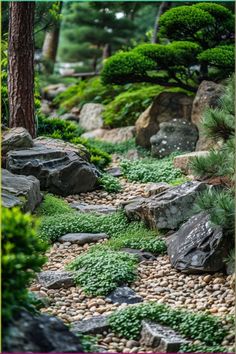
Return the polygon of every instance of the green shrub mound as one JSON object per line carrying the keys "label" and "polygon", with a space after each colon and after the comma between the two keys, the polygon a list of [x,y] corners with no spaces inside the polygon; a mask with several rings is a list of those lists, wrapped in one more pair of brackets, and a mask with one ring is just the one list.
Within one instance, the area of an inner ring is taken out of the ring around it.
{"label": "green shrub mound", "polygon": [[[98,216],[94,214],[84,214],[76,213],[76,215],[72,214],[58,214],[56,218],[52,216],[43,217],[39,230],[39,236],[51,242],[56,241],[59,237],[69,233],[83,232],[86,233],[107,233],[110,237],[115,237],[120,234],[123,230],[127,229],[129,226],[128,220],[122,212],[119,212],[108,215],[102,215]],[[131,225],[136,224],[134,223],[130,224]]]}
{"label": "green shrub mound", "polygon": [[68,203],[63,200],[62,198],[56,197],[54,195],[50,194],[46,194],[44,197],[43,201],[38,207],[36,210],[36,214],[39,216],[51,216],[58,215],[71,214],[76,213],[76,211],[70,207]]}
{"label": "green shrub mound", "polygon": [[234,47],[229,45],[230,46],[222,46],[210,49],[208,49],[204,51],[200,54],[198,56],[199,61],[206,64],[210,65],[214,67],[225,67],[225,71],[226,71],[230,74],[234,70],[235,60],[235,52]]}
{"label": "green shrub mound", "polygon": [[80,136],[84,131],[79,125],[72,122],[66,121],[56,118],[51,119],[47,118],[41,114],[40,114],[38,118],[38,126],[37,135],[49,137],[56,139],[61,139],[73,143],[73,144],[84,145],[90,154],[90,162],[94,164],[98,167],[102,169],[106,167],[110,163],[111,159],[108,153],[100,149],[89,144],[87,139],[80,138]]}
{"label": "green shrub mound", "polygon": [[140,160],[129,161],[127,160],[123,160],[120,165],[122,169],[122,171],[126,178],[130,181],[136,181],[144,183],[151,182],[173,182],[177,179],[179,179],[183,176],[180,169],[176,169],[173,165],[173,155],[159,160],[152,158],[147,158]]}
{"label": "green shrub mound", "polygon": [[17,208],[9,209],[3,208],[2,211],[2,286],[2,302],[4,305],[2,309],[2,313],[3,323],[6,328],[10,320],[23,308],[31,309],[31,306],[29,296],[27,289],[31,281],[44,263],[46,259],[42,254],[46,250],[46,246],[37,236],[36,232],[37,224],[36,219],[28,214],[24,214]]}
{"label": "green shrub mound", "polygon": [[213,316],[206,314],[198,314],[177,309],[173,309],[166,305],[153,303],[146,303],[139,305],[135,305],[122,310],[119,310],[110,316],[110,320],[109,321],[113,331],[120,336],[129,339],[137,339],[140,335],[142,324],[142,320],[150,320],[172,328],[188,338],[199,340],[208,345],[220,345],[226,334],[227,334],[220,319],[215,316]]}
{"label": "green shrub mound", "polygon": [[136,265],[138,261],[135,256],[122,252],[116,252],[108,250],[94,250],[96,251],[89,252],[75,259],[68,267],[68,269],[76,271],[75,279],[77,284],[82,287],[85,292],[95,296],[106,295],[113,291],[118,285],[129,284],[135,280],[136,276]]}
{"label": "green shrub mound", "polygon": [[109,193],[117,193],[121,191],[122,189],[122,187],[118,179],[114,177],[107,173],[103,173],[101,177],[99,179],[98,177],[98,182],[101,187],[106,191]]}

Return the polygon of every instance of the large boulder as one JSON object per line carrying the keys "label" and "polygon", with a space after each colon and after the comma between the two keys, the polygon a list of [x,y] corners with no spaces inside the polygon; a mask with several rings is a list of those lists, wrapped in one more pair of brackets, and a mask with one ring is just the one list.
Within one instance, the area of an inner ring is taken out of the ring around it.
{"label": "large boulder", "polygon": [[98,129],[103,127],[103,122],[102,113],[105,107],[101,104],[95,103],[86,103],[88,104],[84,104],[83,108],[81,110],[79,117],[79,122],[82,128],[83,128],[87,131]]}
{"label": "large boulder", "polygon": [[12,128],[8,130],[4,131],[3,135],[2,136],[2,154],[4,155],[9,151],[13,150],[22,149],[33,147],[33,141],[31,136],[27,130],[25,128],[21,127],[16,127],[18,128]]}
{"label": "large boulder", "polygon": [[42,92],[43,98],[47,99],[48,100],[52,100],[59,94],[65,91],[67,88],[68,87],[61,83],[57,83],[59,84],[53,84],[46,86],[48,87],[43,88]]}
{"label": "large boulder", "polygon": [[204,136],[201,126],[201,122],[203,117],[204,110],[209,107],[216,108],[219,104],[219,99],[222,95],[223,91],[223,86],[210,81],[203,81],[200,85],[197,92],[195,97],[193,103],[191,118],[192,123],[198,127],[199,133],[199,138],[196,147],[196,151],[209,150],[209,148],[216,146],[216,141],[214,141],[208,137]]}
{"label": "large boulder", "polygon": [[110,130],[101,128],[93,131],[82,134],[81,138],[82,137],[90,139],[97,139],[108,142],[117,143],[126,141],[133,138],[135,133],[135,127],[133,126],[127,126],[129,127],[115,128]]}
{"label": "large boulder", "polygon": [[61,149],[67,152],[74,152],[80,157],[89,162],[90,160],[90,154],[88,150],[86,149],[84,145],[80,144],[74,144],[64,141],[60,139],[56,139],[48,137],[39,137],[35,139],[34,140],[34,145],[39,147],[41,146],[54,149]]}
{"label": "large boulder", "polygon": [[159,130],[156,135],[152,136],[150,139],[152,156],[162,158],[167,156],[174,152],[179,151],[187,152],[190,151],[194,151],[198,137],[198,133],[197,129],[194,125],[187,121],[182,119],[174,119],[168,122],[164,122],[159,125]]}
{"label": "large boulder", "polygon": [[40,183],[38,179],[33,176],[15,175],[4,169],[2,169],[2,187],[1,192],[2,202],[2,206],[7,208],[11,208],[17,206],[21,207],[24,212],[28,212],[28,211],[32,212],[41,201],[42,200],[42,196],[40,192]]}
{"label": "large boulder", "polygon": [[43,315],[33,315],[30,313],[24,311],[15,319],[9,324],[7,335],[4,337],[3,344],[3,350],[12,353],[18,352],[39,353],[49,353],[53,352],[64,353],[79,353],[83,352],[79,338],[73,333],[69,329],[62,321],[55,317],[42,314]]}
{"label": "large boulder", "polygon": [[182,223],[187,220],[193,206],[195,200],[199,192],[200,192],[207,188],[205,183],[195,181],[191,182],[187,182],[181,185],[169,189],[157,195],[147,198],[140,198],[133,202],[125,206],[125,212],[129,219],[134,220],[142,220],[151,228],[159,230],[162,229],[167,229],[174,230]]}
{"label": "large boulder", "polygon": [[39,179],[41,189],[56,194],[64,196],[86,192],[93,190],[97,182],[97,171],[93,166],[72,151],[65,151],[61,149],[50,149],[46,147],[38,146],[27,150],[15,151],[9,152],[7,156],[7,169],[16,174],[32,175]]}
{"label": "large boulder", "polygon": [[224,235],[220,226],[216,226],[211,223],[209,215],[203,212],[192,217],[184,224],[181,227],[178,231],[170,236],[168,242],[168,254],[170,258],[170,261],[173,267],[185,273],[217,272],[221,270],[225,267],[224,260],[228,253],[229,249],[229,244],[228,240]]}
{"label": "large boulder", "polygon": [[191,114],[193,98],[184,93],[167,92],[163,92],[157,96],[151,106],[147,108],[147,110],[142,113],[136,122],[135,126],[136,132],[136,143],[141,146],[145,148],[149,148],[151,144],[150,143],[150,138],[158,132],[160,123],[169,121],[175,118],[180,118],[190,121],[191,119]]}

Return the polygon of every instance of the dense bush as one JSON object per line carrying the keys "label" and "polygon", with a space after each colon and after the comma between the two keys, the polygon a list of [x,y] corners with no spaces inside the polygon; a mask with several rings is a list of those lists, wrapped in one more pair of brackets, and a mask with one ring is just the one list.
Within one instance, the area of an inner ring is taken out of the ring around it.
{"label": "dense bush", "polygon": [[[165,86],[180,87],[195,92],[200,82],[205,79],[210,79],[217,80],[228,77],[229,73],[232,73],[234,69],[234,59],[233,47],[227,47],[234,44],[234,17],[232,11],[221,5],[210,3],[200,3],[189,6],[180,6],[174,7],[168,10],[160,17],[159,26],[159,42],[162,44],[143,44],[127,52],[121,52],[114,55],[106,61],[102,73],[102,79],[105,84],[123,84],[137,82],[146,82],[158,84]],[[214,76],[211,74],[214,70]]]}
{"label": "dense bush", "polygon": [[122,187],[118,179],[107,173],[103,173],[101,177],[98,180],[99,185],[106,191],[109,193],[117,193],[121,191],[122,189]]}
{"label": "dense bush", "polygon": [[30,308],[29,297],[27,289],[36,272],[40,271],[40,267],[44,264],[45,260],[42,254],[46,249],[46,247],[36,235],[36,230],[37,224],[35,219],[31,216],[27,214],[23,214],[18,208],[8,209],[3,208],[2,211],[2,289],[2,301],[4,305],[2,309],[2,315],[4,326],[8,325],[10,320],[23,308]]}
{"label": "dense bush", "polygon": [[151,182],[173,182],[177,179],[182,178],[182,173],[180,169],[176,169],[173,165],[173,155],[160,160],[152,158],[147,158],[140,160],[129,161],[127,160],[123,160],[120,165],[123,173],[129,181],[136,181],[144,183]]}
{"label": "dense bush", "polygon": [[136,265],[138,261],[135,256],[122,252],[116,252],[108,250],[93,250],[75,259],[68,267],[68,269],[76,271],[75,279],[77,284],[87,293],[97,296],[100,295],[107,295],[119,285],[128,284],[135,280],[136,276]]}
{"label": "dense bush", "polygon": [[40,216],[51,216],[59,214],[64,215],[70,213],[75,213],[75,210],[69,206],[69,204],[62,199],[51,194],[46,194],[44,197],[43,201],[38,207],[36,210],[37,215]]}
{"label": "dense bush", "polygon": [[115,312],[110,318],[110,323],[113,331],[117,334],[128,339],[137,339],[140,335],[142,325],[141,323],[143,319],[154,321],[172,328],[188,338],[197,339],[208,345],[220,345],[226,333],[226,332],[220,319],[215,316],[211,316],[206,314],[197,314],[181,310],[171,308],[166,305],[153,303],[144,303],[146,304],[137,305]]}
{"label": "dense bush", "polygon": [[[108,234],[110,236],[116,236],[129,227],[128,221],[124,214],[120,212],[121,213],[115,213],[108,215],[102,215],[98,216],[93,214],[84,214],[76,213],[76,215],[64,214],[58,214],[56,218],[54,216],[50,216],[44,217],[41,223],[39,231],[39,235],[44,239],[51,241],[56,241],[59,237],[68,233],[74,233],[78,232],[93,233],[103,232]],[[133,223],[129,225],[136,225]]]}

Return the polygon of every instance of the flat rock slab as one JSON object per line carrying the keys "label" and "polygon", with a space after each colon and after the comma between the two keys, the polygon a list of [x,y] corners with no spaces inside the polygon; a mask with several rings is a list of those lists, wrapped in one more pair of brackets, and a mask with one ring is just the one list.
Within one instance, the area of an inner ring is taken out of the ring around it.
{"label": "flat rock slab", "polygon": [[45,287],[49,289],[54,289],[67,288],[71,287],[75,285],[74,277],[74,273],[73,272],[55,271],[44,271],[37,274],[37,276],[38,282]]}
{"label": "flat rock slab", "polygon": [[155,196],[138,200],[125,206],[125,212],[129,219],[134,220],[142,220],[151,228],[159,230],[163,229],[170,230],[175,230],[182,223],[187,220],[191,212],[195,200],[199,193],[209,187],[204,183],[195,181],[191,181],[169,189]]}
{"label": "flat rock slab", "polygon": [[168,189],[172,187],[168,183],[162,182],[158,182],[160,183],[149,183],[145,186],[144,193],[145,197],[149,197],[153,195],[156,195],[162,192],[167,190]]}
{"label": "flat rock slab", "polygon": [[114,167],[112,168],[106,169],[106,172],[113,176],[114,177],[119,177],[123,175],[123,174],[120,167]]}
{"label": "flat rock slab", "polygon": [[123,304],[123,303],[130,304],[134,304],[139,303],[143,301],[143,298],[135,293],[135,291],[128,287],[124,286],[123,287],[119,287],[114,290],[111,294],[106,297],[106,300],[108,300],[112,302],[112,303],[116,303]]}
{"label": "flat rock slab", "polygon": [[187,344],[188,342],[187,340],[170,328],[165,326],[160,325],[154,322],[142,321],[142,325],[141,340],[142,343],[149,347],[155,348],[159,352],[178,352],[182,344]]}
{"label": "flat rock slab", "polygon": [[117,211],[117,208],[112,206],[102,205],[92,205],[84,203],[79,203],[75,202],[70,204],[72,208],[76,209],[77,210],[82,213],[93,213],[104,214],[108,214],[113,213]]}
{"label": "flat rock slab", "polygon": [[83,245],[89,243],[93,243],[103,239],[105,239],[109,237],[107,234],[103,233],[96,233],[98,234],[90,233],[69,233],[59,238],[59,242],[68,242],[75,243],[81,245]]}
{"label": "flat rock slab", "polygon": [[174,157],[173,163],[175,167],[181,169],[182,172],[186,174],[191,174],[192,172],[190,167],[189,164],[190,163],[192,159],[202,157],[206,158],[209,154],[209,151],[195,151],[193,152],[181,155]]}
{"label": "flat rock slab", "polygon": [[76,334],[78,333],[87,334],[98,334],[103,333],[103,332],[108,330],[109,328],[108,316],[104,316],[102,315],[100,316],[95,316],[89,319],[71,323],[71,331]]}
{"label": "flat rock slab", "polygon": [[213,225],[210,220],[210,216],[203,212],[194,216],[184,223],[178,231],[168,238],[168,253],[171,263],[174,268],[183,272],[193,274],[207,272],[217,272],[221,270],[225,267],[225,262],[224,260],[227,256],[229,249],[229,243],[227,237],[224,235],[221,227]]}
{"label": "flat rock slab", "polygon": [[126,248],[122,248],[121,251],[131,254],[136,255],[138,258],[139,262],[152,260],[156,260],[156,258],[152,253],[136,249]]}
{"label": "flat rock slab", "polygon": [[29,210],[31,213],[42,200],[42,195],[40,192],[40,183],[38,179],[33,176],[15,175],[9,172],[8,170],[2,169],[2,188],[1,192],[2,198],[2,203],[3,207],[10,208],[17,206],[21,207],[24,212],[28,212]]}

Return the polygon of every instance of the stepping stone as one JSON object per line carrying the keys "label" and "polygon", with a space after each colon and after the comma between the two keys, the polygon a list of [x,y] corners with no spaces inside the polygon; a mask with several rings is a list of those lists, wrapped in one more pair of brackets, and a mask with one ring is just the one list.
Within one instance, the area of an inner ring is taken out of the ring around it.
{"label": "stepping stone", "polygon": [[100,240],[105,239],[109,237],[107,234],[103,233],[99,233],[95,234],[91,233],[69,233],[59,238],[59,242],[67,242],[76,243],[80,245],[83,245],[87,243],[91,243],[96,242]]}
{"label": "stepping stone", "polygon": [[114,177],[119,177],[123,175],[122,171],[121,171],[120,167],[115,167],[107,169],[106,168],[106,172],[113,176]]}
{"label": "stepping stone", "polygon": [[74,274],[73,272],[55,271],[44,271],[37,274],[37,276],[38,282],[45,287],[49,289],[69,288],[70,287],[74,286],[75,284],[74,277],[73,279]]}
{"label": "stepping stone", "polygon": [[98,334],[103,333],[103,332],[108,330],[110,326],[109,325],[108,316],[100,315],[102,316],[95,316],[89,319],[71,323],[71,332],[75,333],[75,334],[79,333],[86,334]]}
{"label": "stepping stone", "polygon": [[84,203],[77,203],[75,202],[70,204],[72,208],[73,208],[82,213],[93,213],[104,214],[108,214],[113,213],[117,211],[117,208],[112,206],[104,205],[92,205]]}
{"label": "stepping stone", "polygon": [[121,251],[124,252],[135,255],[138,257],[138,261],[140,262],[149,260],[156,260],[156,258],[152,253],[143,251],[142,250],[127,248],[122,248]]}
{"label": "stepping stone", "polygon": [[153,322],[142,321],[142,325],[141,340],[142,344],[154,348],[159,352],[169,353],[170,352],[174,353],[179,351],[181,345],[189,343],[188,341],[172,329],[166,326],[163,326]]}
{"label": "stepping stone", "polygon": [[114,290],[111,294],[106,297],[106,300],[113,302],[111,303],[115,303],[124,304],[122,303],[130,304],[134,304],[139,303],[143,301],[143,298],[135,293],[135,291],[128,287],[124,286],[123,287],[119,287]]}

